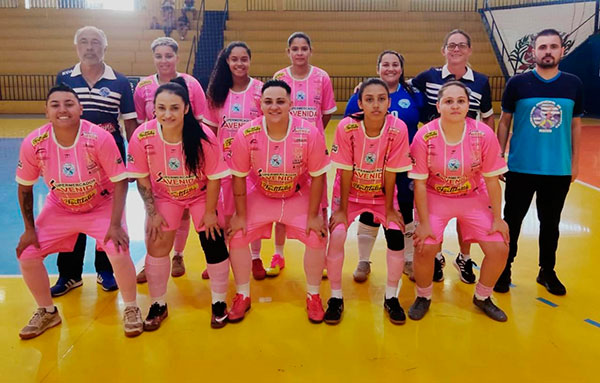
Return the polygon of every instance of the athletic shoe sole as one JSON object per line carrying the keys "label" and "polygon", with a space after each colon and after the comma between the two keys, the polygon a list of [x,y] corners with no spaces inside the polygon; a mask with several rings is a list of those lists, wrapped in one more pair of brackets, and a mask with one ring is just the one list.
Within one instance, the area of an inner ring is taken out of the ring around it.
{"label": "athletic shoe sole", "polygon": [[58,320],[54,320],[56,321],[50,323],[44,330],[37,333],[21,334],[20,332],[19,336],[22,340],[26,340],[31,339],[37,337],[42,334],[46,331],[61,324],[62,320],[60,316],[57,316]]}
{"label": "athletic shoe sole", "polygon": [[154,331],[158,329],[161,325],[164,320],[168,317],[168,310],[165,310],[165,313],[162,314],[160,320],[157,324],[151,324],[151,323],[147,325],[146,322],[147,321],[144,321],[143,326],[143,330],[146,331]]}
{"label": "athletic shoe sole", "polygon": [[245,318],[245,314],[250,310],[251,306],[250,304],[246,309],[244,313],[241,317],[237,318],[232,318],[230,317],[231,313],[231,311],[229,312],[228,317],[228,322],[233,323],[237,323],[241,321]]}

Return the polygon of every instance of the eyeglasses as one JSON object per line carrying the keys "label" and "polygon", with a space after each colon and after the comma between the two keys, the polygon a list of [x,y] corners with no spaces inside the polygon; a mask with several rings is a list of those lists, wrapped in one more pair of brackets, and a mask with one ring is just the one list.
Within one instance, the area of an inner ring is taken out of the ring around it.
{"label": "eyeglasses", "polygon": [[464,50],[470,47],[468,43],[457,43],[459,44],[454,43],[450,43],[446,45],[446,48],[451,51],[456,49],[457,48],[461,49],[459,50]]}

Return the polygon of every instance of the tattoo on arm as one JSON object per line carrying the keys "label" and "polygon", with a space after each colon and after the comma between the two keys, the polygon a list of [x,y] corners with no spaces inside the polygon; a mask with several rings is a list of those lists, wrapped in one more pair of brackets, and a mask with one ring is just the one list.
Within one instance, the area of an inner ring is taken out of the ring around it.
{"label": "tattoo on arm", "polygon": [[33,190],[21,190],[21,197],[22,203],[21,205],[23,217],[27,224],[33,227],[34,225],[33,202]]}
{"label": "tattoo on arm", "polygon": [[138,184],[138,190],[144,202],[144,204],[147,214],[151,217],[156,215],[156,210],[154,202],[154,198],[151,189]]}

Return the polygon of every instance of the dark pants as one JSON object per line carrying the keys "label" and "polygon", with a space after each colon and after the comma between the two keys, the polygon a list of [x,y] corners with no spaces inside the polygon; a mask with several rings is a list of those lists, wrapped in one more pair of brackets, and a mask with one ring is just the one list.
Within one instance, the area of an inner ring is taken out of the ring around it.
{"label": "dark pants", "polygon": [[508,172],[506,176],[504,219],[508,223],[510,236],[509,254],[505,271],[502,276],[510,278],[510,267],[517,253],[517,245],[522,223],[531,203],[534,193],[536,194],[536,201],[537,213],[540,224],[539,245],[539,266],[544,269],[553,270],[555,266],[559,235],[559,226],[561,214],[571,182],[571,176],[560,176],[538,175]]}

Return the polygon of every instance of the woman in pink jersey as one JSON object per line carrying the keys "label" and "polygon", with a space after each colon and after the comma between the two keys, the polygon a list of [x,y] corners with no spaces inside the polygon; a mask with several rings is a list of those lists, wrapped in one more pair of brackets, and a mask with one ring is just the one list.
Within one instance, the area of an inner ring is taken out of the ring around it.
{"label": "woman in pink jersey", "polygon": [[[306,120],[314,124],[323,133],[332,115],[337,109],[332,84],[328,74],[322,69],[309,64],[312,53],[311,41],[308,35],[302,32],[295,32],[287,40],[287,54],[291,61],[291,65],[275,73],[273,78],[287,83],[291,89],[292,106],[291,111],[292,115]],[[267,275],[276,276],[285,266],[283,250],[285,242],[285,227],[276,224],[275,247],[275,253],[272,258],[270,266],[267,270]],[[325,190],[322,201],[322,210],[327,208],[327,196]],[[323,216],[326,217],[326,211]]]}
{"label": "woman in pink jersey", "polygon": [[[420,320],[429,309],[432,293],[432,281],[435,254],[440,250],[445,227],[450,219],[457,218],[463,240],[468,243],[478,242],[485,255],[472,302],[494,320],[507,321],[507,315],[491,301],[492,290],[506,263],[508,252],[508,227],[501,217],[501,204],[502,196],[498,176],[507,171],[506,162],[500,157],[500,147],[492,129],[485,124],[466,117],[469,106],[469,92],[465,85],[457,81],[450,81],[439,89],[437,107],[440,117],[419,129],[411,146],[411,152],[414,162],[413,170],[409,173],[409,177],[415,179],[415,202],[419,223],[415,232],[415,253],[414,264],[417,298],[409,310],[409,317],[414,320]],[[483,190],[482,177],[488,192]]]}
{"label": "woman in pink jersey", "polygon": [[[155,118],[154,103],[154,96],[159,86],[179,77],[184,79],[189,91],[190,103],[193,114],[198,121],[202,121],[205,112],[206,98],[200,83],[191,75],[177,72],[177,65],[179,61],[178,50],[178,43],[170,37],[159,37],[152,42],[151,46],[153,58],[157,73],[142,79],[138,84],[134,93],[134,101],[138,124],[151,120]],[[190,212],[186,210],[177,233],[174,243],[174,251],[171,274],[174,277],[179,277],[185,274],[185,267],[183,259],[183,253],[190,229]],[[137,283],[145,283],[147,279],[143,268],[137,275]]]}
{"label": "woman in pink jersey", "polygon": [[[230,43],[219,55],[211,76],[207,91],[209,101],[205,121],[216,132],[219,142],[222,146],[226,162],[230,165],[231,159],[231,148],[234,137],[241,126],[250,121],[262,115],[260,108],[260,99],[263,83],[249,76],[251,56],[250,48],[243,42],[237,41]],[[225,217],[225,222],[227,227],[235,209],[232,190],[231,177],[227,177],[221,182],[222,190],[219,202],[219,210]],[[234,264],[241,262],[245,265],[241,269],[251,268],[254,279],[259,280],[264,279],[266,274],[260,256],[260,241],[258,241],[258,252],[252,252],[252,259],[243,260],[231,258],[234,271],[239,270]],[[237,292],[241,299],[249,298],[249,274],[243,274],[235,273]]]}
{"label": "woman in pink jersey", "polygon": [[[127,189],[127,173],[118,149],[112,136],[100,127],[80,119],[83,109],[74,91],[65,84],[50,89],[47,99],[46,114],[50,122],[29,134],[23,141],[16,173],[19,201],[25,225],[25,231],[19,241],[16,251],[23,277],[39,307],[30,321],[19,334],[22,339],[30,339],[61,323],[61,319],[51,297],[48,275],[42,260],[49,254],[61,251],[72,251],[79,233],[84,233],[95,238],[97,242],[107,253],[125,304],[124,317],[125,336],[137,336],[143,332],[143,324],[141,314],[136,302],[135,269],[128,251],[129,240],[123,214]],[[34,222],[33,213],[33,186],[41,175],[50,191],[40,214]]]}
{"label": "woman in pink jersey", "polygon": [[169,254],[185,209],[189,209],[206,258],[208,270],[211,276],[212,312],[211,325],[214,329],[226,325],[227,314],[225,301],[227,290],[229,267],[228,251],[217,218],[216,211],[221,179],[230,174],[215,136],[208,127],[202,127],[192,114],[188,93],[183,79],[177,78],[173,82],[161,85],[156,91],[155,100],[156,118],[138,127],[130,141],[128,168],[131,177],[137,178],[138,189],[144,201],[146,212],[146,245],[148,253],[145,260],[145,267],[152,303],[144,325],[145,331],[157,330],[169,313],[165,299],[170,268]]}
{"label": "woman in pink jersey", "polygon": [[[309,320],[318,323],[322,321],[324,313],[319,293],[322,271],[324,266],[327,230],[320,213],[320,205],[326,172],[329,167],[329,160],[323,134],[311,123],[291,115],[290,87],[281,80],[270,80],[262,87],[261,108],[264,116],[247,123],[238,132],[233,142],[231,164],[236,211],[231,221],[229,235],[231,258],[250,259],[249,243],[255,240],[270,237],[273,222],[285,225],[289,237],[300,240],[305,244],[304,265],[307,281],[307,307]],[[250,298],[235,302],[229,314],[239,318],[250,308]]]}
{"label": "woman in pink jersey", "polygon": [[332,202],[332,213],[329,226],[331,233],[327,257],[327,269],[332,291],[325,316],[325,322],[331,324],[339,324],[344,307],[341,284],[344,255],[344,246],[348,227],[360,213],[368,212],[374,215],[374,221],[383,223],[387,246],[387,281],[384,302],[384,307],[392,324],[403,324],[407,318],[397,298],[404,266],[404,224],[396,199],[396,174],[411,170],[408,130],[405,123],[387,112],[390,105],[389,90],[384,80],[373,78],[362,83],[358,92],[358,105],[365,112],[362,121],[347,117],[338,124],[331,154],[333,164],[338,168]]}

